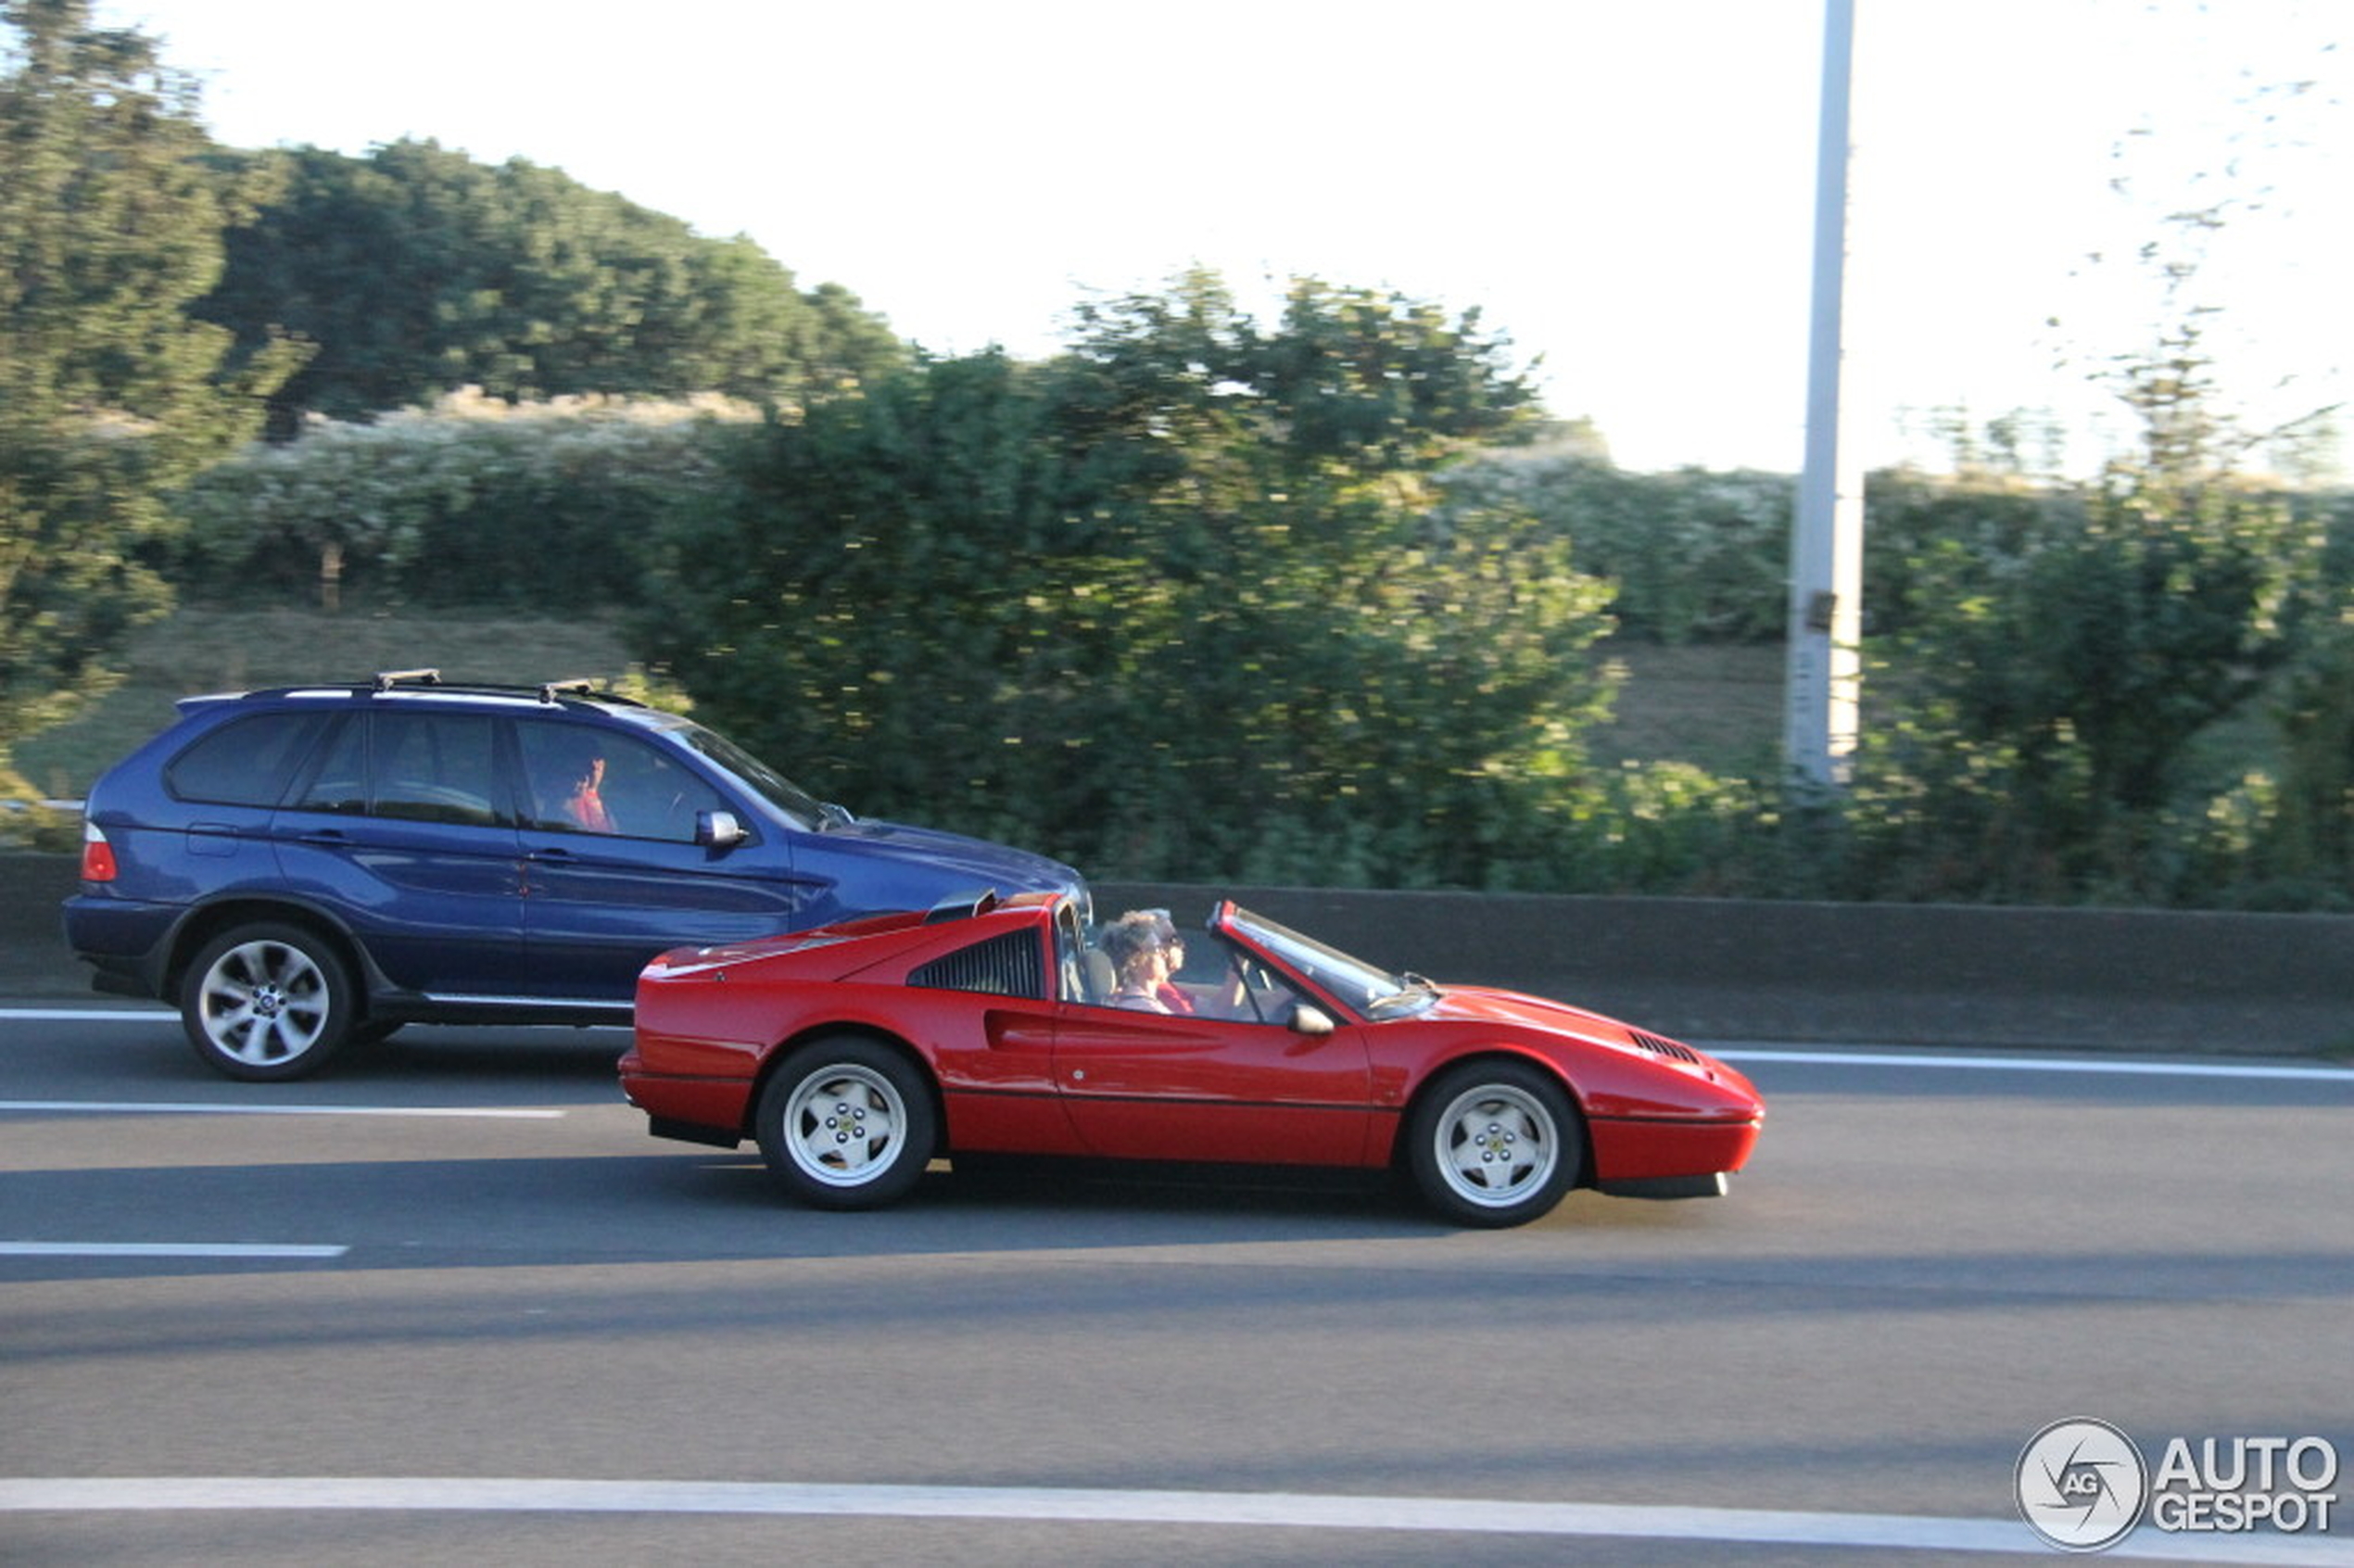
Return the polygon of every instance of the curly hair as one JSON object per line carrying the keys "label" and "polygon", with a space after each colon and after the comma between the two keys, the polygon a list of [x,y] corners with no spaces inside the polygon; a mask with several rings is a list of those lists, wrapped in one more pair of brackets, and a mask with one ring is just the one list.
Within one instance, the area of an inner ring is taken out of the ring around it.
{"label": "curly hair", "polygon": [[1159,949],[1164,942],[1159,921],[1149,912],[1131,911],[1103,928],[1098,934],[1098,944],[1113,964],[1115,971],[1123,975],[1140,958]]}

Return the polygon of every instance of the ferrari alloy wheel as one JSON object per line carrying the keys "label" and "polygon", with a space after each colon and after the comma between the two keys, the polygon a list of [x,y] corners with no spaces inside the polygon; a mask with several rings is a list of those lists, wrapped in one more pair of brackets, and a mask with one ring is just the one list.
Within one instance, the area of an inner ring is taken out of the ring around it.
{"label": "ferrari alloy wheel", "polygon": [[305,1077],[321,1069],[350,1039],[356,1008],[347,966],[329,942],[301,928],[273,922],[233,929],[208,944],[184,973],[180,1000],[184,1027],[199,1057],[227,1076],[247,1081],[280,1081]]}
{"label": "ferrari alloy wheel", "polygon": [[1576,1112],[1560,1083],[1535,1067],[1508,1061],[1474,1062],[1438,1076],[1419,1099],[1408,1125],[1408,1158],[1414,1182],[1427,1202],[1451,1220],[1472,1226],[1500,1227],[1527,1222],[1550,1211],[1579,1176],[1583,1157],[1583,1136]]}
{"label": "ferrari alloy wheel", "polygon": [[844,1209],[880,1207],[905,1196],[930,1162],[937,1123],[930,1089],[920,1071],[901,1053],[872,1040],[849,1037],[816,1041],[796,1050],[770,1078],[755,1110],[755,1132],[768,1168],[803,1201],[816,1207]]}

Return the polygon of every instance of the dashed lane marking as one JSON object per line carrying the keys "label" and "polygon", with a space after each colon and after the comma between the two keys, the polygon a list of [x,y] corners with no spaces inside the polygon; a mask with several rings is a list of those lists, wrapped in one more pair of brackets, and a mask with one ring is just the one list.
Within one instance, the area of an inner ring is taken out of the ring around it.
{"label": "dashed lane marking", "polygon": [[529,1107],[345,1106],[327,1104],[251,1104],[196,1102],[0,1100],[0,1113],[52,1113],[272,1116],[334,1116],[517,1119],[560,1119],[567,1113],[558,1108]]}
{"label": "dashed lane marking", "polygon": [[1727,1047],[1707,1047],[1708,1054],[1727,1062],[1784,1063],[1799,1065],[1889,1067],[1911,1069],[2162,1077],[2321,1081],[2354,1084],[2354,1071],[2345,1067],[2217,1063],[2048,1056],[1947,1055],[1931,1052],[1886,1052]]}
{"label": "dashed lane marking", "polygon": [[338,1245],[217,1244],[198,1243],[112,1243],[0,1241],[0,1257],[115,1258],[223,1258],[243,1259],[338,1258],[348,1253],[348,1246]]}

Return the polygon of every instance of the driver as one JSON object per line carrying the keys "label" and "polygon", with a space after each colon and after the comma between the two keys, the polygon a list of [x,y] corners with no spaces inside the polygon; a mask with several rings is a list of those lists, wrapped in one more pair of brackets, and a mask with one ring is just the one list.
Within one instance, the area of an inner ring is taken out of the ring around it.
{"label": "driver", "polygon": [[601,754],[591,752],[585,755],[577,769],[563,808],[565,816],[572,825],[583,831],[610,834],[618,831],[601,794],[607,762]]}
{"label": "driver", "polygon": [[[1176,978],[1185,965],[1184,942],[1166,908],[1141,912],[1152,920],[1166,960],[1165,976],[1155,993],[1167,1012],[1179,1016],[1203,1016],[1228,1019],[1265,1021],[1263,1009],[1253,1001],[1246,980],[1239,951],[1212,937],[1212,952],[1223,952],[1226,960],[1222,975],[1215,980],[1181,981]],[[1269,981],[1269,993],[1288,1007],[1289,993]]]}

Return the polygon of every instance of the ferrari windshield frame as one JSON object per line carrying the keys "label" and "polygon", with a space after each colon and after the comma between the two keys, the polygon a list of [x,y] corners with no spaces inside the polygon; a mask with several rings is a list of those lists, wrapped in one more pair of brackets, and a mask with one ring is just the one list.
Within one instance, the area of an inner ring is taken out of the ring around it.
{"label": "ferrari windshield frame", "polygon": [[1419,976],[1394,973],[1237,905],[1227,904],[1213,922],[1268,954],[1352,1011],[1373,1022],[1419,1015],[1436,1003],[1438,989]]}

